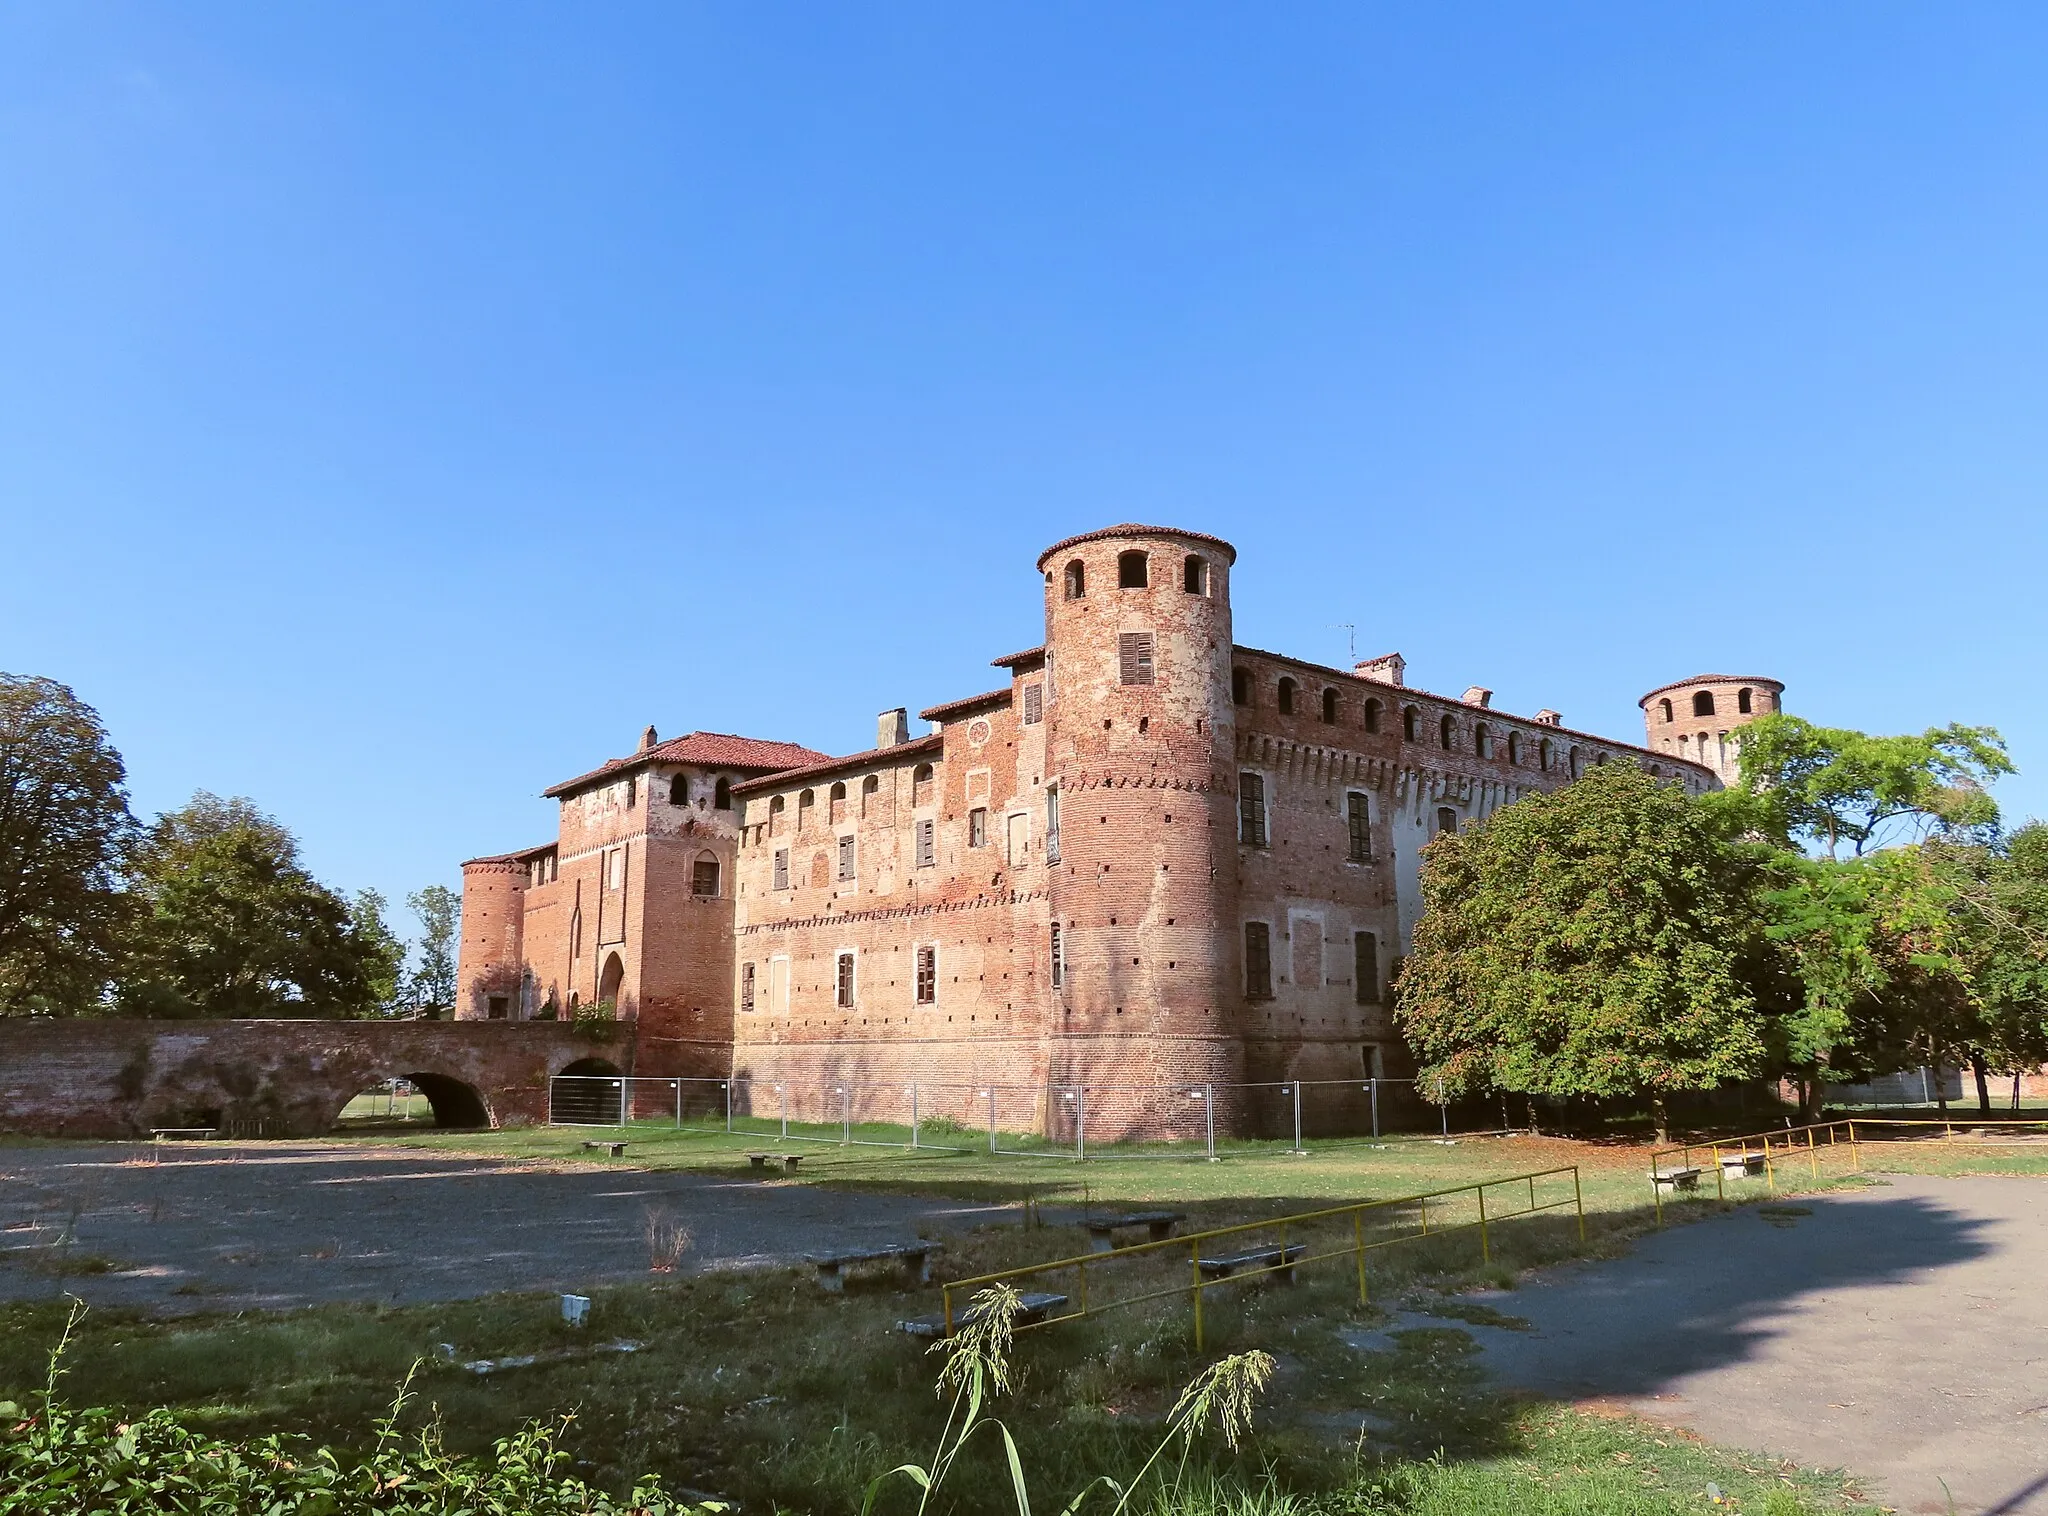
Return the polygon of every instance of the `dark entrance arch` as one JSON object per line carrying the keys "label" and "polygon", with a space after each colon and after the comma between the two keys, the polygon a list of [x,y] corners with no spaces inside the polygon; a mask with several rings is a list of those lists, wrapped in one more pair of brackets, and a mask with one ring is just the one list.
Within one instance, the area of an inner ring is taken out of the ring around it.
{"label": "dark entrance arch", "polygon": [[[419,1097],[423,1097],[429,1106],[431,1123],[437,1128],[464,1129],[491,1127],[493,1120],[482,1092],[464,1080],[445,1074],[415,1071],[395,1074]],[[383,1120],[374,1110],[351,1119],[347,1130],[366,1132],[420,1125],[420,1118],[407,1095],[408,1109]],[[388,1086],[390,1076],[383,1076],[366,1086],[360,1094],[381,1094]],[[357,1097],[353,1096],[342,1106],[345,1112]],[[330,1126],[340,1125],[339,1112]]]}
{"label": "dark entrance arch", "polygon": [[566,1065],[550,1082],[549,1120],[551,1124],[590,1125],[615,1125],[622,1117],[624,1087],[620,1069],[608,1060],[597,1058],[583,1058]]}

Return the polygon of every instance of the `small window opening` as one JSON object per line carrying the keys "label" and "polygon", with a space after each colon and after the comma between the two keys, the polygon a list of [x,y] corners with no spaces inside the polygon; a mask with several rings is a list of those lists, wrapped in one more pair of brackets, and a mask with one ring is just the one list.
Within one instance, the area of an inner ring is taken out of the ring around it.
{"label": "small window opening", "polygon": [[720,863],[715,855],[707,851],[699,854],[693,864],[692,881],[692,895],[699,897],[717,897],[720,889]]}
{"label": "small window opening", "polygon": [[918,1005],[933,1005],[936,998],[936,948],[932,944],[917,947],[916,959],[915,1000]]}
{"label": "small window opening", "polygon": [[838,1008],[851,1009],[855,1004],[855,955],[851,952],[842,952],[837,955],[835,990],[835,1003]]}
{"label": "small window opening", "polygon": [[790,884],[789,854],[787,849],[776,849],[773,854],[773,888],[777,890],[787,890]]}
{"label": "small window opening", "polygon": [[1239,805],[1240,815],[1240,843],[1263,848],[1267,843],[1266,799],[1263,778],[1260,774],[1247,772],[1240,775]]}
{"label": "small window opening", "polygon": [[1251,702],[1251,681],[1248,671],[1236,667],[1232,672],[1232,696],[1233,704],[1239,706],[1248,706]]}
{"label": "small window opening", "polygon": [[1146,553],[1140,550],[1129,550],[1118,555],[1118,584],[1121,589],[1144,588],[1148,587],[1148,558]]}
{"label": "small window opening", "polygon": [[1419,741],[1420,719],[1418,710],[1411,706],[1403,710],[1403,732],[1404,740],[1412,742]]}
{"label": "small window opening", "polygon": [[1321,708],[1321,721],[1326,724],[1334,724],[1338,721],[1339,699],[1337,692],[1333,689],[1327,689],[1322,693]]}
{"label": "small window opening", "polygon": [[1702,690],[1695,693],[1693,697],[1693,715],[1698,716],[1710,716],[1715,714],[1715,703],[1713,694],[1709,691]]}
{"label": "small window opening", "polygon": [[1454,747],[1455,739],[1455,721],[1451,716],[1445,715],[1441,720],[1439,725],[1440,747],[1445,750],[1450,750]]}
{"label": "small window opening", "polygon": [[930,819],[918,820],[915,829],[915,866],[919,868],[933,867],[935,863],[934,821]]}
{"label": "small window opening", "polygon": [[912,780],[912,804],[921,806],[932,802],[933,770],[930,764],[921,764],[914,769]]}
{"label": "small window opening", "polygon": [[1347,794],[1347,811],[1349,842],[1349,860],[1353,862],[1368,862],[1371,858],[1369,797],[1360,791]]}
{"label": "small window opening", "polygon": [[1380,729],[1382,710],[1382,704],[1377,698],[1366,700],[1364,707],[1364,730],[1369,733],[1377,733]]}
{"label": "small window opening", "polygon": [[1296,682],[1292,678],[1284,677],[1279,680],[1277,691],[1277,710],[1283,714],[1293,714],[1295,707]]}
{"label": "small window opening", "polygon": [[715,808],[721,810],[730,810],[732,807],[730,779],[722,776],[715,781],[713,803]]}
{"label": "small window opening", "polygon": [[1184,559],[1183,574],[1184,591],[1189,594],[1204,595],[1208,594],[1208,577],[1206,560],[1198,555],[1189,555]]}
{"label": "small window opening", "polygon": [[678,773],[671,778],[668,800],[671,806],[681,807],[689,805],[690,793],[689,779],[686,774]]}
{"label": "small window opening", "polygon": [[1120,633],[1118,641],[1120,682],[1125,685],[1150,685],[1154,683],[1153,634],[1149,632]]}
{"label": "small window opening", "polygon": [[1381,998],[1377,937],[1371,932],[1359,931],[1354,935],[1354,983],[1356,1004],[1378,1004]]}
{"label": "small window opening", "polygon": [[1669,698],[1664,698],[1659,701],[1661,720],[1665,725],[1673,722],[1675,718],[1673,705]]}
{"label": "small window opening", "polygon": [[837,878],[839,882],[853,881],[856,876],[856,838],[850,834],[839,838],[837,845]]}
{"label": "small window opening", "polygon": [[750,961],[741,965],[739,993],[739,1010],[743,1013],[752,1013],[756,1007],[755,991],[756,987],[756,965]]}
{"label": "small window opening", "polygon": [[1078,558],[1067,565],[1064,572],[1064,593],[1067,600],[1077,600],[1085,597],[1085,566]]}
{"label": "small window opening", "polygon": [[1262,922],[1247,922],[1244,929],[1245,955],[1246,997],[1253,1000],[1272,999],[1270,932],[1269,924]]}
{"label": "small window opening", "polygon": [[1448,807],[1439,807],[1436,813],[1436,835],[1453,834],[1457,831],[1458,816],[1455,810]]}
{"label": "small window opening", "polygon": [[977,807],[970,810],[968,816],[968,847],[973,848],[985,848],[988,842],[987,831],[988,811],[984,808]]}
{"label": "small window opening", "polygon": [[[1753,697],[1752,690],[1747,687],[1739,688],[1737,696],[1738,710],[1739,714],[1751,714],[1753,707]],[[1671,718],[1667,709],[1666,720]]]}

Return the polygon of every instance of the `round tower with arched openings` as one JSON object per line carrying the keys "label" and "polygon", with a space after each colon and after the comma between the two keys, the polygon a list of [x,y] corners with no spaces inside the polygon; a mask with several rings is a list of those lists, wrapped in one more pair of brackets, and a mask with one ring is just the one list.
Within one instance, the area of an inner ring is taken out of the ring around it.
{"label": "round tower with arched openings", "polygon": [[1739,729],[1757,718],[1781,712],[1784,683],[1768,677],[1702,674],[1655,689],[1639,700],[1645,719],[1646,747],[1711,767],[1726,786],[1739,780]]}
{"label": "round tower with arched openings", "polygon": [[518,998],[521,984],[524,894],[529,878],[528,865],[518,854],[473,859],[462,864],[463,888],[454,1019],[517,1019],[522,1013]]}
{"label": "round tower with arched openings", "polygon": [[[1048,784],[1058,786],[1059,860],[1049,874],[1050,909],[1061,952],[1051,1026],[1050,1084],[1103,1086],[1088,1098],[1088,1130],[1198,1136],[1204,1109],[1189,1093],[1243,1078],[1243,1034],[1227,1011],[1237,979],[1231,901],[1235,875],[1231,572],[1236,550],[1219,538],[1168,528],[1124,524],[1062,541],[1043,553],[1049,700],[1046,707]],[[1146,1096],[1147,1110],[1107,1088],[1118,1084],[1180,1086],[1175,1097]],[[1218,1089],[1218,1123],[1230,1114]]]}

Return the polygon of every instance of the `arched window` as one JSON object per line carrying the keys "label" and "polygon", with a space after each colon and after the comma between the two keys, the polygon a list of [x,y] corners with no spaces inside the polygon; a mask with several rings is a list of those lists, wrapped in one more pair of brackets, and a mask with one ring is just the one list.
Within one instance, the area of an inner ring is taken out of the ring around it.
{"label": "arched window", "polygon": [[1140,550],[1127,550],[1118,556],[1118,587],[1124,589],[1148,587],[1148,555]]}
{"label": "arched window", "polygon": [[1335,689],[1327,689],[1323,692],[1321,706],[1321,720],[1326,724],[1334,724],[1338,721],[1339,698]]}
{"label": "arched window", "polygon": [[1435,835],[1439,836],[1457,831],[1458,818],[1455,809],[1448,807],[1439,807],[1436,812],[1436,820]]}
{"label": "arched window", "polygon": [[929,764],[920,764],[913,770],[912,797],[913,805],[923,805],[931,802],[933,783],[933,767]]}
{"label": "arched window", "polygon": [[720,863],[715,854],[709,851],[701,851],[694,861],[692,875],[692,895],[698,897],[715,897],[719,894],[720,880]]}
{"label": "arched window", "polygon": [[1284,677],[1279,680],[1277,690],[1277,710],[1283,714],[1293,714],[1295,707],[1296,682],[1290,678]]}
{"label": "arched window", "polygon": [[572,911],[569,928],[569,947],[572,960],[580,957],[582,933],[582,920],[580,906]]}
{"label": "arched window", "polygon": [[835,824],[841,822],[845,819],[847,791],[844,781],[833,783],[829,792],[829,820]]}
{"label": "arched window", "polygon": [[1379,732],[1383,704],[1377,698],[1368,698],[1364,704],[1364,729],[1369,733]]}
{"label": "arched window", "polygon": [[808,828],[813,819],[815,800],[814,790],[807,788],[800,792],[798,799],[798,829],[800,833]]}
{"label": "arched window", "polygon": [[785,798],[779,795],[771,798],[769,805],[769,832],[771,836],[777,835],[783,830],[783,818],[786,808]]}
{"label": "arched window", "polygon": [[1065,599],[1076,600],[1085,597],[1085,565],[1077,559],[1067,563],[1064,573]]}
{"label": "arched window", "polygon": [[686,774],[678,773],[671,778],[668,798],[670,805],[678,807],[687,806],[689,802],[689,781]]}
{"label": "arched window", "polygon": [[1489,759],[1494,756],[1491,729],[1483,722],[1475,726],[1475,752],[1479,757]]}
{"label": "arched window", "polygon": [[1674,710],[1670,698],[1663,698],[1659,702],[1662,723],[1669,724],[1674,720]]}
{"label": "arched window", "polygon": [[1251,703],[1251,679],[1247,670],[1235,667],[1232,672],[1232,697],[1234,705],[1247,706]]}
{"label": "arched window", "polygon": [[1713,694],[1709,691],[1702,690],[1695,693],[1693,697],[1693,715],[1698,716],[1710,716],[1715,714],[1715,703]]}
{"label": "arched window", "polygon": [[716,809],[727,810],[732,809],[731,784],[728,778],[721,776],[715,781],[713,805]]}
{"label": "arched window", "polygon": [[[1738,689],[1737,699],[1738,703],[1738,712],[1742,714],[1752,714],[1752,691],[1748,686]],[[1666,720],[1671,719],[1667,709]]]}
{"label": "arched window", "polygon": [[1568,752],[1568,770],[1570,778],[1574,780],[1580,777],[1582,770],[1582,760],[1580,750],[1574,745]]}
{"label": "arched window", "polygon": [[1551,740],[1546,737],[1539,740],[1539,766],[1541,770],[1546,772],[1552,770],[1554,759],[1554,752]]}
{"label": "arched window", "polygon": [[877,776],[869,775],[862,781],[861,792],[861,817],[870,815],[870,801],[878,798],[879,782]]}
{"label": "arched window", "polygon": [[1205,596],[1208,592],[1208,573],[1206,560],[1198,555],[1187,555],[1184,561],[1183,572],[1183,586],[1186,593]]}
{"label": "arched window", "polygon": [[1522,759],[1520,738],[1518,733],[1510,731],[1507,740],[1507,753],[1508,761],[1511,766],[1520,766]]}
{"label": "arched window", "polygon": [[1420,725],[1419,711],[1414,706],[1403,708],[1403,731],[1404,741],[1419,741]]}
{"label": "arched window", "polygon": [[1454,718],[1447,714],[1441,718],[1439,726],[1440,746],[1445,750],[1452,750],[1455,744],[1456,728]]}

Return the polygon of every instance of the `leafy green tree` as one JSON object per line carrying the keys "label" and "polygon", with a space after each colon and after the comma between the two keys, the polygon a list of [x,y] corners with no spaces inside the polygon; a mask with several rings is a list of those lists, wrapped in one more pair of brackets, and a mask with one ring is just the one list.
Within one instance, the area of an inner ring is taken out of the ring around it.
{"label": "leafy green tree", "polygon": [[455,1005],[457,986],[457,945],[462,900],[458,892],[437,883],[410,894],[407,902],[423,926],[418,948],[419,965],[411,980],[411,1000],[422,1013],[434,1018],[452,1013]]}
{"label": "leafy green tree", "polygon": [[1761,718],[1742,729],[1740,747],[1743,799],[1781,835],[1811,840],[1834,859],[1845,842],[1856,856],[1901,835],[1918,838],[1935,831],[1965,836],[1995,831],[2000,814],[1984,787],[1998,776],[2015,772],[1996,729],[1953,724],[1914,735],[1878,737],[1852,730],[1819,727],[1793,716],[1778,714]]}
{"label": "leafy green tree", "polygon": [[408,945],[390,929],[386,917],[386,901],[381,893],[373,889],[357,891],[350,903],[350,916],[354,931],[365,957],[365,968],[376,1013],[385,1016],[398,1015],[403,1008],[405,998],[404,973]]}
{"label": "leafy green tree", "polygon": [[1776,958],[1754,907],[1759,848],[1730,839],[1714,812],[1629,763],[1599,765],[1565,789],[1505,807],[1477,826],[1438,838],[1425,852],[1422,917],[1398,989],[1397,1016],[1422,1065],[1421,1077],[1453,1093],[1486,1088],[1552,1096],[1649,1096],[1663,1136],[1666,1094],[1756,1077],[1765,1071],[1768,1048],[1758,969]]}
{"label": "leafy green tree", "polygon": [[65,686],[49,679],[0,674],[0,1014],[73,1014],[97,1008],[103,995],[127,905],[120,881],[136,829],[128,806],[123,762],[109,742],[96,712]]}
{"label": "leafy green tree", "polygon": [[380,977],[388,974],[388,944],[365,932],[349,902],[313,879],[300,864],[296,842],[288,831],[244,798],[222,800],[202,790],[185,808],[161,816],[137,851],[133,878],[140,911],[129,941],[117,994],[124,1012],[148,1016],[210,1018],[290,1016],[351,1017],[377,1013]]}

